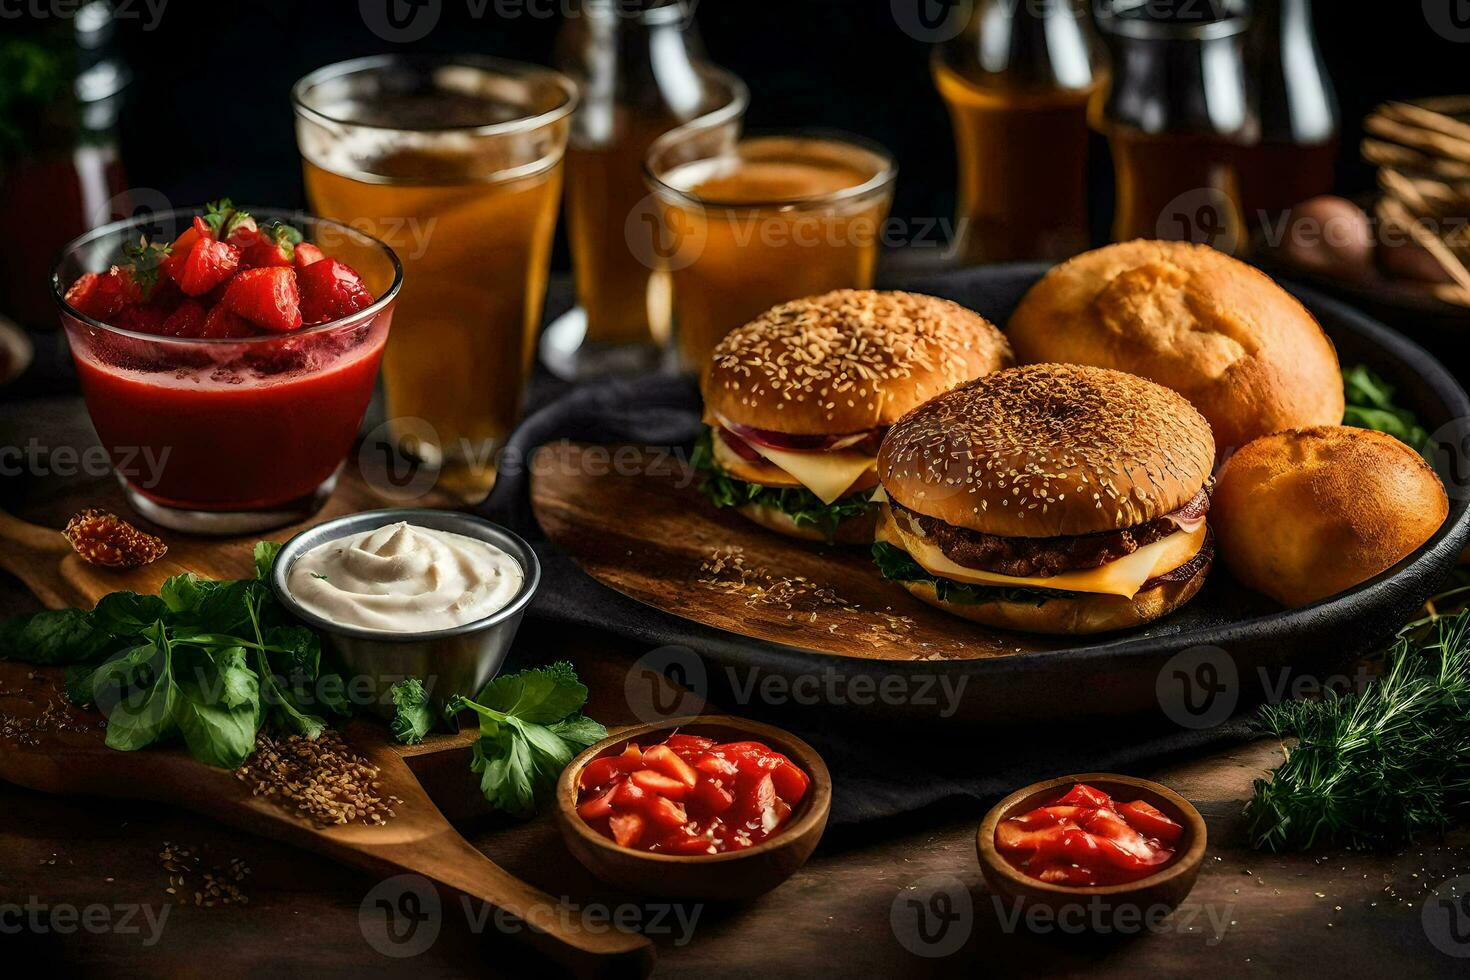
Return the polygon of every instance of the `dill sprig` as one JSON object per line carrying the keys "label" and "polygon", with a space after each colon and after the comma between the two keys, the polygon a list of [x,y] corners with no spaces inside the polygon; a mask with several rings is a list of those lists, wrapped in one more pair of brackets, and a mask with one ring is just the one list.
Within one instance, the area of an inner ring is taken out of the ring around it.
{"label": "dill sprig", "polygon": [[1255,721],[1260,730],[1283,740],[1284,762],[1266,779],[1257,779],[1245,812],[1252,846],[1275,851],[1302,850],[1329,845],[1361,849],[1385,849],[1405,845],[1423,834],[1444,831],[1470,805],[1470,611],[1448,616],[1432,616],[1406,626],[1384,656],[1383,673],[1359,692],[1264,706]]}

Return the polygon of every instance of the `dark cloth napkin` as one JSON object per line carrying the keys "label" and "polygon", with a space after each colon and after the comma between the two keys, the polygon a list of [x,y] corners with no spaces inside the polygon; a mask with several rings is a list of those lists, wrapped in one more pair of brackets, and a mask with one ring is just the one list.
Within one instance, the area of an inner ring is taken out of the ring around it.
{"label": "dark cloth napkin", "polygon": [[[950,724],[938,716],[921,725],[816,708],[776,709],[740,702],[741,714],[762,714],[810,742],[822,754],[834,776],[833,825],[882,819],[941,805],[992,800],[1033,781],[1071,772],[1130,771],[1208,747],[1237,743],[1249,737],[1242,721],[1204,730],[1148,727],[1106,721],[1074,729],[1043,725],[982,730]],[[789,673],[792,657],[763,642],[710,628],[643,605],[594,581],[548,541],[531,512],[529,459],[537,447],[561,440],[670,446],[690,444],[701,431],[699,393],[692,379],[664,375],[583,385],[531,415],[510,438],[494,492],[479,509],[480,515],[514,529],[531,543],[542,563],[543,582],[529,613],[535,619],[604,630],[651,650],[675,648],[666,661],[687,666],[689,654],[711,664],[739,664],[750,676]],[[732,691],[718,687],[722,671],[706,670],[702,694],[715,704],[736,705]],[[811,664],[844,660],[813,654]],[[1063,684],[1056,697],[1066,698]]]}

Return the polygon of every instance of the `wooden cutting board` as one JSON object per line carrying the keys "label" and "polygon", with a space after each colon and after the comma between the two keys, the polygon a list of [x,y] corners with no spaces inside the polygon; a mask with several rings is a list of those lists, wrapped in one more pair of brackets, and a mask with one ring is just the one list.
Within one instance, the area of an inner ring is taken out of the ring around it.
{"label": "wooden cutting board", "polygon": [[544,448],[534,470],[532,497],[536,518],[552,541],[598,581],[641,602],[689,620],[755,638],[846,657],[876,660],[974,660],[1056,649],[1069,645],[1038,636],[992,631],[959,620],[922,603],[896,584],[882,580],[865,549],[808,545],[768,532],[732,511],[714,508],[698,491],[687,466],[667,456],[630,446],[613,448],[560,444]]}
{"label": "wooden cutting board", "polygon": [[[653,968],[653,945],[641,936],[596,925],[584,929],[575,918],[562,915],[557,900],[506,873],[466,841],[434,803],[435,797],[453,801],[452,809],[465,813],[484,805],[467,773],[471,734],[433,736],[421,746],[405,747],[392,743],[379,723],[355,720],[342,732],[350,747],[380,770],[380,792],[400,798],[395,817],[381,827],[355,824],[322,828],[252,793],[233,773],[200,764],[177,747],[125,753],[106,748],[100,714],[70,705],[63,695],[64,671],[0,662],[0,778],[41,792],[94,795],[153,800],[204,813],[234,827],[291,843],[384,877],[414,873],[536,925],[514,933],[567,970],[578,975],[645,975]],[[170,549],[162,559],[141,569],[119,572],[81,562],[55,527],[41,527],[0,512],[0,566],[18,578],[48,607],[91,607],[102,595],[121,590],[155,593],[165,578],[188,570],[212,578],[231,579],[253,575],[252,547],[258,536],[213,540],[160,531]],[[394,504],[358,479],[348,477],[316,520]],[[107,495],[75,506],[101,506],[133,519],[115,498]],[[264,536],[282,542],[300,528],[283,528]],[[424,784],[437,779],[447,784],[432,799]],[[419,507],[446,502],[441,497],[416,500]]]}

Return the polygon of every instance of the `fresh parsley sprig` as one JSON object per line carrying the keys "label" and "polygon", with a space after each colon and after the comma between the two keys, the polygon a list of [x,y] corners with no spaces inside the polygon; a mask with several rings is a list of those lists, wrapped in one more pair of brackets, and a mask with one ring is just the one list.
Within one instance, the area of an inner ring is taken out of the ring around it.
{"label": "fresh parsley sprig", "polygon": [[569,663],[559,662],[549,666],[495,678],[472,699],[457,696],[446,705],[446,715],[451,717],[470,710],[478,716],[480,733],[472,751],[471,770],[481,774],[481,788],[488,801],[498,809],[515,816],[528,816],[535,812],[537,799],[549,793],[573,755],[607,736],[605,727],[581,713],[589,693]]}

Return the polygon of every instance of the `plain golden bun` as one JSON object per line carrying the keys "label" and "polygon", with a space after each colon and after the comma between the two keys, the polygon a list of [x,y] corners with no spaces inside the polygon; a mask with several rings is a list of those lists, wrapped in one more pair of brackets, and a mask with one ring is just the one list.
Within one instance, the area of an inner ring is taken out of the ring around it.
{"label": "plain golden bun", "polygon": [[943,394],[911,412],[890,429],[878,453],[878,476],[890,499],[909,509],[959,527],[1007,537],[1057,537],[1129,528],[1173,512],[1192,500],[1210,477],[1216,454],[1209,424],[1182,396],[1157,384],[1122,372],[1068,364],[1037,364],[1000,371]]}
{"label": "plain golden bun", "polygon": [[1210,422],[1221,452],[1266,434],[1292,428],[1341,423],[1344,410],[1343,386],[1336,351],[1311,314],[1265,274],[1216,250],[1194,244],[1139,240],[1084,253],[1050,270],[1026,295],[1008,323],[1008,335],[1020,362],[1068,362],[1107,367],[1140,375],[1183,393]]}
{"label": "plain golden bun", "polygon": [[953,603],[939,599],[932,583],[921,581],[902,582],[915,597],[950,614],[992,627],[1020,632],[1044,634],[1080,635],[1134,628],[1167,615],[1190,601],[1205,583],[1211,564],[1206,562],[1194,576],[1182,582],[1164,582],[1129,599],[1123,596],[1078,593],[1066,598],[1050,598],[1042,605],[1005,601],[989,601],[981,603]]}
{"label": "plain golden bun", "polygon": [[726,335],[716,348],[702,379],[706,423],[716,424],[718,415],[738,424],[782,433],[822,435],[856,433],[891,424],[911,408],[956,385],[1015,362],[1002,332],[978,314],[947,300],[912,293],[845,290],[783,304]]}
{"label": "plain golden bun", "polygon": [[1414,551],[1436,532],[1448,515],[1448,500],[1441,479],[1413,449],[1387,434],[1358,428],[1327,426],[1274,434],[1249,443],[1232,455],[1219,473],[1210,513],[1222,559],[1239,582],[1295,608],[1346,590],[1383,572]]}
{"label": "plain golden bun", "polygon": [[753,522],[773,532],[801,540],[861,546],[869,546],[873,543],[878,510],[875,506],[867,514],[848,518],[838,524],[835,534],[829,538],[821,529],[809,524],[798,525],[788,514],[775,508],[754,504],[746,504],[737,508],[738,512]]}

